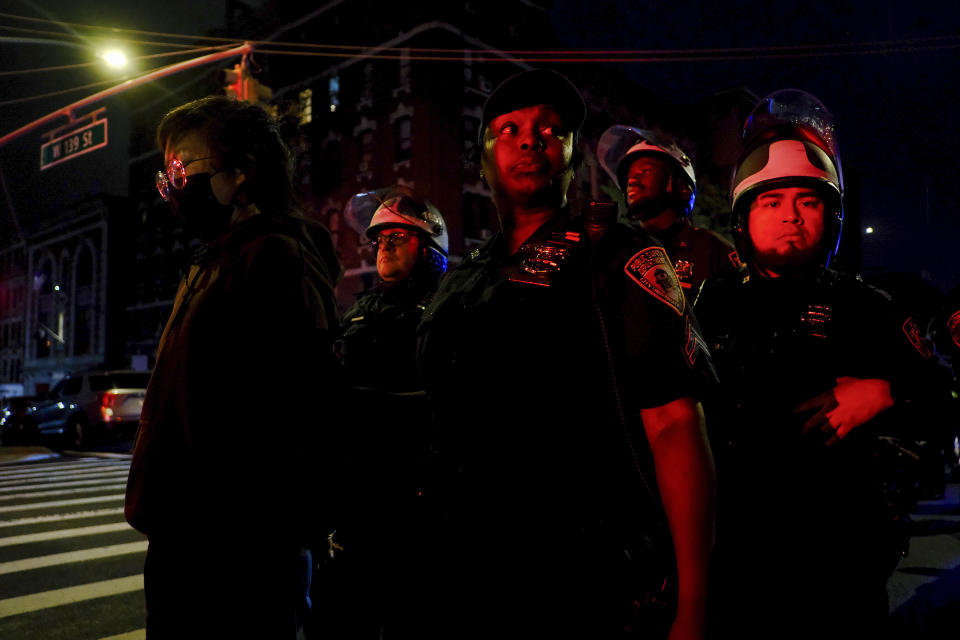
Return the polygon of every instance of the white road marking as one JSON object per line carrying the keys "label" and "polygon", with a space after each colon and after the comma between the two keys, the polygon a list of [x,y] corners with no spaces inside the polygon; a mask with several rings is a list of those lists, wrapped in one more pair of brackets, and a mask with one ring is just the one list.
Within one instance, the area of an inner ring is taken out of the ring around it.
{"label": "white road marking", "polygon": [[67,506],[100,502],[121,501],[124,499],[124,494],[114,494],[114,495],[52,501],[39,503],[32,503],[17,505],[0,506],[0,513],[6,513]]}
{"label": "white road marking", "polygon": [[[38,484],[23,484],[22,480],[17,484],[10,486],[1,486],[6,483],[0,482],[0,493],[10,493],[16,491],[29,491],[32,489],[58,489],[64,487],[88,487],[98,484],[107,484],[111,482],[118,482],[127,478],[127,471],[120,471],[93,477],[88,476],[77,479],[54,478],[45,482]],[[28,482],[40,482],[37,480],[31,480]],[[60,480],[67,480],[61,483]]]}
{"label": "white road marking", "polygon": [[121,634],[98,639],[101,640],[145,640],[146,636],[146,629],[138,629],[136,630]]}
{"label": "white road marking", "polygon": [[126,462],[121,460],[107,460],[91,457],[86,457],[67,461],[67,460],[43,463],[26,464],[9,466],[0,470],[0,475],[4,475],[21,471],[27,471],[37,469],[56,469],[71,468],[95,465],[100,464],[112,464]]}
{"label": "white road marking", "polygon": [[124,513],[124,509],[122,508],[115,508],[57,514],[53,514],[23,518],[11,520],[0,520],[0,528],[35,524],[49,522],[106,516],[109,515],[119,515]]}
{"label": "white road marking", "polygon": [[41,498],[51,496],[90,493],[111,490],[122,490],[126,488],[126,481],[122,484],[113,484],[95,487],[87,487],[71,489],[66,489],[6,495],[0,495],[0,501],[7,501],[28,498]]}
{"label": "white road marking", "polygon": [[46,489],[100,485],[114,483],[125,479],[127,475],[125,471],[119,474],[115,474],[110,477],[63,482],[52,482],[41,484],[26,485],[22,484],[14,486],[0,486],[0,493],[9,493],[17,491],[25,491],[37,489]]}
{"label": "white road marking", "polygon": [[80,452],[69,450],[65,450],[61,452],[65,455],[76,456],[83,456],[83,459],[99,458],[100,459],[120,459],[129,460],[133,458],[132,453],[125,453],[103,452],[96,451]]}
{"label": "white road marking", "polygon": [[97,463],[97,464],[81,468],[37,470],[14,474],[5,474],[0,471],[0,481],[17,480],[21,480],[33,478],[45,478],[67,476],[78,474],[93,474],[129,468],[129,464],[125,463],[121,464],[109,463],[110,464]]}
{"label": "white road marking", "polygon": [[142,590],[143,586],[143,574],[131,576],[59,589],[22,596],[0,600],[0,618],[12,616],[93,599]]}
{"label": "white road marking", "polygon": [[135,531],[127,522],[121,522],[68,529],[64,529],[0,538],[0,547],[4,547],[45,541],[95,535],[120,531]]}
{"label": "white road marking", "polygon": [[84,480],[101,476],[119,473],[128,473],[131,469],[125,465],[121,467],[104,467],[93,469],[78,469],[75,471],[62,471],[55,473],[31,474],[22,478],[0,478],[0,486],[6,487],[15,484],[28,484],[32,482],[58,482],[62,480]]}
{"label": "white road marking", "polygon": [[35,557],[0,563],[0,575],[15,573],[41,568],[81,562],[135,553],[146,552],[148,543],[145,539],[137,542],[120,544]]}

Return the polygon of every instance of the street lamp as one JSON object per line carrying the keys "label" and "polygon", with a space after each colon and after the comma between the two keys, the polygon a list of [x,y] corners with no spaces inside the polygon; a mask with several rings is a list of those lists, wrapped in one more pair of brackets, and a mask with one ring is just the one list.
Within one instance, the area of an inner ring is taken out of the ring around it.
{"label": "street lamp", "polygon": [[117,49],[103,50],[98,56],[103,59],[108,66],[115,69],[119,69],[125,67],[128,61],[126,55],[121,51]]}

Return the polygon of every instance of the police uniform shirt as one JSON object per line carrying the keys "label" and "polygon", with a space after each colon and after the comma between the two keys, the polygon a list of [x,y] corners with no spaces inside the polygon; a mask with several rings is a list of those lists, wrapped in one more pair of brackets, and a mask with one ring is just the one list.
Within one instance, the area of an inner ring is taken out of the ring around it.
{"label": "police uniform shirt", "polygon": [[703,282],[715,274],[731,271],[738,271],[742,266],[734,246],[723,237],[709,230],[694,226],[686,217],[678,219],[672,226],[653,235],[666,249],[672,260],[679,279],[684,290],[691,302],[695,302],[695,297]]}
{"label": "police uniform shirt", "polygon": [[436,283],[423,284],[411,277],[393,286],[379,285],[361,294],[344,314],[341,323],[343,332],[336,342],[336,349],[343,363],[349,385],[395,392],[415,391],[421,388],[416,363],[416,331],[423,311]]}
{"label": "police uniform shirt", "polygon": [[[540,522],[561,520],[584,505],[570,506],[579,500],[592,504],[598,497],[593,493],[619,471],[626,446],[617,411],[623,410],[635,429],[640,408],[659,406],[684,396],[699,396],[700,386],[713,377],[709,357],[665,251],[648,236],[616,224],[591,251],[586,233],[562,211],[536,231],[513,256],[499,233],[474,251],[442,283],[421,324],[421,371],[435,410],[435,445],[445,463],[454,469],[468,502],[499,513],[512,509],[523,520]],[[610,362],[614,362],[619,394],[613,392]],[[601,328],[597,306],[604,316]]]}
{"label": "police uniform shirt", "polygon": [[[696,308],[721,381],[721,395],[705,403],[707,422],[718,464],[718,548],[741,550],[727,555],[737,560],[738,570],[761,581],[774,579],[750,571],[771,572],[799,590],[822,579],[820,567],[831,567],[832,588],[843,590],[844,580],[863,579],[882,586],[884,578],[866,574],[885,564],[887,510],[879,487],[873,455],[877,436],[892,427],[916,428],[907,410],[927,393],[930,352],[910,318],[900,315],[886,295],[854,278],[821,268],[795,277],[770,278],[741,276],[706,282]],[[803,434],[803,424],[814,412],[795,412],[799,405],[836,387],[839,377],[888,380],[896,404],[833,445],[825,446],[832,434],[817,429]],[[818,595],[828,593],[818,585]]]}
{"label": "police uniform shirt", "polygon": [[[592,249],[581,226],[561,212],[535,232],[513,256],[501,234],[476,249],[443,281],[421,324],[420,366],[434,409],[435,476],[421,496],[433,516],[421,543],[427,554],[423,572],[429,585],[442,585],[426,617],[447,616],[478,637],[547,636],[605,637],[620,620],[618,606],[633,601],[637,569],[625,560],[628,546],[639,541],[637,522],[649,517],[631,449],[643,456],[644,438],[637,411],[687,396],[698,396],[713,377],[709,359],[665,251],[650,238],[617,224]],[[614,394],[609,363],[614,362],[619,392]],[[618,415],[621,409],[629,426],[629,443]]]}

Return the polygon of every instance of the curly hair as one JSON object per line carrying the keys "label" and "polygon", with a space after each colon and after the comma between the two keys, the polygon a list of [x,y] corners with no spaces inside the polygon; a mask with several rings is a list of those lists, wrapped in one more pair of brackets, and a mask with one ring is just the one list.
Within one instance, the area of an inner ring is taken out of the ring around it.
{"label": "curly hair", "polygon": [[293,157],[281,136],[278,124],[263,108],[223,96],[210,96],[178,106],[164,116],[157,129],[156,142],[162,153],[170,142],[174,143],[190,132],[197,132],[204,136],[213,151],[218,155],[224,170],[240,169],[246,176],[246,187],[249,198],[265,214],[280,218],[293,213],[295,202],[292,180],[293,168]]}

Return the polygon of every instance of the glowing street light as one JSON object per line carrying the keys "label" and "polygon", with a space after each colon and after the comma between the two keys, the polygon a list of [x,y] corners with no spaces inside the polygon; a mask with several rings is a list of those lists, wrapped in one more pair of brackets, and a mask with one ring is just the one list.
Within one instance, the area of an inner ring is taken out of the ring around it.
{"label": "glowing street light", "polygon": [[869,226],[865,228],[865,232],[866,234],[870,234],[874,233],[874,228],[871,226]]}
{"label": "glowing street light", "polygon": [[106,63],[109,67],[118,69],[126,66],[128,61],[126,55],[120,50],[113,49],[101,52],[100,56]]}

